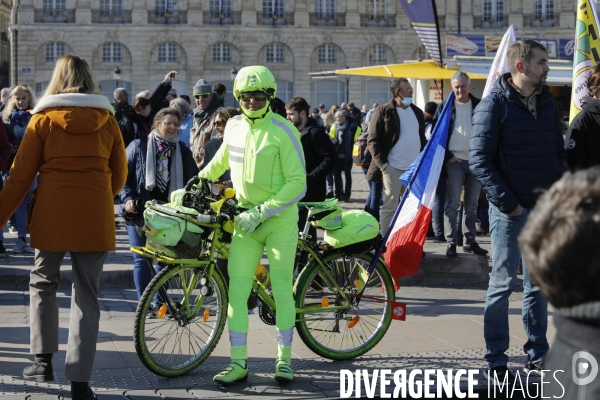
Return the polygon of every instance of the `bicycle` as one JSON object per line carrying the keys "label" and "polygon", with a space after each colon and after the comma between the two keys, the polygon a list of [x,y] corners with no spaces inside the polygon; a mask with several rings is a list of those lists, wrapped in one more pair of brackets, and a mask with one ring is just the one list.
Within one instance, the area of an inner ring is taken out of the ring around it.
{"label": "bicycle", "polygon": [[[195,190],[186,192],[184,204],[199,213],[196,217],[181,213],[179,217],[204,229],[196,256],[188,258],[169,256],[159,249],[148,247],[132,247],[131,251],[169,265],[154,276],[144,293],[136,311],[134,337],[136,351],[142,362],[149,370],[160,376],[171,377],[183,375],[195,369],[207,359],[218,343],[225,327],[228,299],[227,286],[219,269],[215,267],[215,254],[227,258],[233,225],[233,218],[239,211],[233,199],[224,197],[209,181],[202,180]],[[337,249],[311,241],[307,234],[315,209],[334,209],[337,199],[319,203],[298,203],[309,208],[309,217],[303,232],[299,233],[297,251],[308,256],[294,284],[297,317],[295,326],[303,342],[316,354],[332,360],[350,359],[365,354],[383,338],[391,322],[396,287],[383,258],[379,258],[371,275],[367,272],[374,256],[367,252],[348,253],[349,249]],[[262,322],[275,325],[276,305],[269,291],[268,281],[263,271],[255,276],[251,290],[260,299],[259,314]],[[148,310],[156,310],[156,319],[147,318]],[[146,204],[150,207],[165,207],[157,204]]]}

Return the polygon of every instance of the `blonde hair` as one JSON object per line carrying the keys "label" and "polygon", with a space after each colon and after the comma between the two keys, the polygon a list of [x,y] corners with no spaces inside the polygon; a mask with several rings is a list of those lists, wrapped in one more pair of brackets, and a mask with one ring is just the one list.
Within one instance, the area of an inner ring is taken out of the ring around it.
{"label": "blonde hair", "polygon": [[29,97],[29,102],[28,107],[34,107],[36,102],[35,92],[27,85],[23,84],[22,85],[18,85],[13,88],[10,92],[9,99],[4,110],[3,118],[5,121],[10,119],[13,110],[16,106],[16,93],[21,90],[27,93]]}
{"label": "blonde hair", "polygon": [[87,62],[81,57],[74,55],[66,55],[58,59],[55,66],[52,77],[43,97],[51,95],[67,93],[102,94],[98,85],[92,75],[91,70]]}

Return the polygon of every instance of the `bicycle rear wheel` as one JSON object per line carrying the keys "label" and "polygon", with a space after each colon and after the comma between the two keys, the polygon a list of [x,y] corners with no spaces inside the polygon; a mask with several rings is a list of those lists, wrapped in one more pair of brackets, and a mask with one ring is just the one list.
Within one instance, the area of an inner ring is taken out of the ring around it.
{"label": "bicycle rear wheel", "polygon": [[[362,298],[350,298],[349,305],[337,292],[336,288],[327,286],[321,266],[313,260],[300,275],[296,289],[296,308],[342,305],[348,304],[348,309],[338,310],[329,310],[312,313],[299,314],[296,326],[299,335],[305,344],[318,355],[333,360],[342,360],[354,358],[364,354],[373,348],[384,336],[391,322],[391,303]],[[365,286],[363,295],[383,300],[394,301],[395,297],[393,280],[385,264],[379,260],[372,275],[367,278],[367,270],[374,256],[369,253],[346,256],[337,252],[327,256],[324,260],[332,276],[341,290],[348,296],[356,294]]]}
{"label": "bicycle rear wheel", "polygon": [[[226,321],[228,299],[226,286],[219,271],[215,268],[210,280],[203,279],[207,267],[170,265],[155,276],[146,289],[138,305],[135,322],[134,341],[137,354],[144,365],[152,372],[158,375],[168,377],[181,376],[197,368],[210,354],[216,346],[222,334]],[[203,302],[198,314],[189,314],[187,309],[192,310],[198,302]]]}

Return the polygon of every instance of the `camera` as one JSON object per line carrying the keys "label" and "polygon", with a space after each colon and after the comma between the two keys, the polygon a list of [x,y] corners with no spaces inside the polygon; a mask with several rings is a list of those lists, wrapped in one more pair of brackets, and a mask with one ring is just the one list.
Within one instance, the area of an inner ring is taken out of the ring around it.
{"label": "camera", "polygon": [[135,213],[130,213],[124,210],[122,214],[126,225],[131,226],[135,225],[135,223],[136,215],[143,212],[145,204],[144,200],[141,198],[137,198],[133,200],[134,204]]}

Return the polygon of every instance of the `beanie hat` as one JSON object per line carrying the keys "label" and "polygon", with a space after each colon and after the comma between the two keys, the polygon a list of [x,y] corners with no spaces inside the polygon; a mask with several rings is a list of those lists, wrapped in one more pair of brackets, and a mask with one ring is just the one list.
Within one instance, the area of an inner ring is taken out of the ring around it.
{"label": "beanie hat", "polygon": [[193,94],[195,95],[197,94],[212,93],[212,87],[208,81],[204,79],[199,79],[193,88]]}

